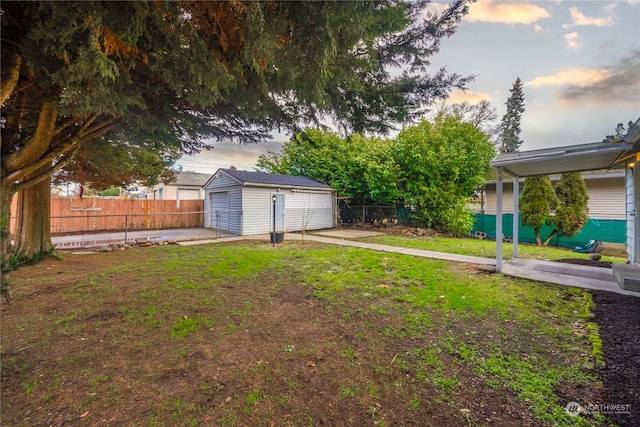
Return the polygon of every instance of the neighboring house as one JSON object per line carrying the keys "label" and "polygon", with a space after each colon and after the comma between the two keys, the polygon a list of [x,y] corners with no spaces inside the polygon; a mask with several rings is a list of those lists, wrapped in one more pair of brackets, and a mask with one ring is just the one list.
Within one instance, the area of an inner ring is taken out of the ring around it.
{"label": "neighboring house", "polygon": [[336,200],[335,191],[330,187],[306,177],[243,171],[232,169],[220,169],[205,183],[205,226],[238,235],[249,235],[307,230],[312,230],[336,227]]}
{"label": "neighboring house", "polygon": [[[589,197],[588,207],[589,211],[589,216],[598,220],[606,219],[626,221],[625,188],[625,172],[623,168],[617,170],[607,170],[584,172],[582,174]],[[485,183],[481,212],[492,215],[496,215],[496,181],[492,180]],[[503,213],[513,213],[513,181],[503,183]],[[553,184],[560,180],[561,174],[549,176]],[[519,178],[519,195],[524,187],[524,178]]]}
{"label": "neighboring house", "polygon": [[179,207],[181,200],[193,200],[204,199],[204,191],[203,187],[211,177],[211,174],[207,174],[192,172],[179,172],[174,181],[166,184],[162,183],[153,187],[153,199],[162,200],[176,200]]}
{"label": "neighboring house", "polygon": [[[554,237],[552,244],[571,248],[583,245],[590,240],[600,240],[613,243],[626,243],[625,171],[620,169],[617,170],[603,170],[586,172],[582,173],[589,196],[588,206],[590,219],[576,235],[570,238],[559,234]],[[486,181],[481,199],[481,204],[472,233],[479,232],[485,232],[490,238],[495,238],[496,210],[496,180]],[[510,216],[508,222],[512,221],[513,207],[513,180],[503,182],[503,214]],[[520,242],[535,243],[535,235],[532,228],[522,226],[518,219]],[[542,229],[542,235],[548,235],[554,227],[544,225]],[[560,180],[561,174],[549,176],[553,184]],[[519,195],[524,185],[524,178],[519,178]]]}
{"label": "neighboring house", "polygon": [[[640,291],[640,217],[638,210],[640,203],[640,176],[636,166],[640,160],[640,117],[623,138],[618,140],[521,152],[501,153],[491,164],[497,169],[496,190],[497,197],[496,208],[496,269],[502,271],[503,256],[502,247],[503,237],[509,233],[513,236],[514,258],[517,258],[518,228],[514,220],[511,224],[503,222],[503,193],[506,172],[512,176],[514,181],[519,181],[520,177],[555,174],[569,172],[625,168],[626,233],[626,249],[629,265],[614,265],[613,271],[619,284],[625,289]],[[518,190],[513,198],[513,211],[518,210]]]}

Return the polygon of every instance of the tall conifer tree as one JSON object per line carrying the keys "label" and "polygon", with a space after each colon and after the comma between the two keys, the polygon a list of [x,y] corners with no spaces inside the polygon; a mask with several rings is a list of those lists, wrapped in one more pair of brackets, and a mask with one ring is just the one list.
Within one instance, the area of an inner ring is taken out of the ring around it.
{"label": "tall conifer tree", "polygon": [[524,94],[520,78],[518,77],[510,90],[511,94],[506,103],[507,110],[501,121],[501,152],[513,152],[518,151],[523,141],[519,139],[521,130],[520,123],[521,117],[524,110]]}
{"label": "tall conifer tree", "polygon": [[[160,163],[176,154],[192,154],[204,149],[211,140],[261,141],[274,129],[298,130],[302,124],[318,124],[330,117],[345,131],[385,133],[422,115],[428,105],[446,96],[452,88],[462,88],[472,79],[429,67],[429,57],[438,51],[441,38],[452,35],[472,0],[455,0],[439,14],[424,13],[429,0],[388,0],[340,2],[240,1],[38,1],[1,1],[2,27],[0,97],[3,124],[0,163],[0,223],[2,230],[0,252],[3,257],[10,253],[8,234],[11,198],[18,191],[22,196],[18,211],[23,227],[16,231],[14,254],[30,257],[50,251],[48,199],[50,176],[75,159],[83,173],[92,171],[91,156],[79,165],[88,143],[121,144],[128,150],[161,153]],[[392,71],[400,67],[407,70],[400,75]]]}

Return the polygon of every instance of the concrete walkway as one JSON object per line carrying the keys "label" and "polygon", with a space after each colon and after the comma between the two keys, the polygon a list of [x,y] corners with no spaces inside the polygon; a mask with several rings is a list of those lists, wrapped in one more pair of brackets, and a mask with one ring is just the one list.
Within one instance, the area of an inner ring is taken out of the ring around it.
{"label": "concrete walkway", "polygon": [[[503,263],[503,275],[570,287],[575,287],[594,290],[601,290],[640,297],[640,293],[624,290],[617,284],[611,270],[606,268],[576,265],[558,262],[526,259],[514,259]],[[495,259],[446,253],[424,250],[406,248],[363,242],[349,239],[364,237],[381,233],[366,231],[342,230],[334,230],[318,234],[285,233],[285,241],[305,240],[345,246],[357,247],[384,252],[396,253],[418,257],[429,258],[487,266],[487,268],[495,267],[496,263]],[[178,242],[179,245],[192,245],[223,242],[238,240],[262,240],[269,241],[269,234],[263,235],[229,237],[218,239],[194,240]]]}

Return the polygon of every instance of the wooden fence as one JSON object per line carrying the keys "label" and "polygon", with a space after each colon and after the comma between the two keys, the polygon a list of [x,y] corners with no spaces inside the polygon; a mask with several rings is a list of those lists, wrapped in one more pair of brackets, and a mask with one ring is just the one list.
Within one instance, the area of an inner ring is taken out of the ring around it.
{"label": "wooden fence", "polygon": [[[115,231],[196,227],[204,227],[204,200],[182,200],[178,203],[174,200],[148,200],[86,198],[82,200],[76,198],[51,198],[51,234],[69,234],[81,232]],[[16,212],[16,201],[14,197],[11,212],[13,216]],[[15,220],[13,217],[11,226],[13,230]]]}

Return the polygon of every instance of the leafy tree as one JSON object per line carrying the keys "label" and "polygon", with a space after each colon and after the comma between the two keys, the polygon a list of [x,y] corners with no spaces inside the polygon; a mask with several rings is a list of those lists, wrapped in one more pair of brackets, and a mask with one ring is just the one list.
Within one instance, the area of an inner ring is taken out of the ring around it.
{"label": "leafy tree", "polygon": [[472,124],[484,132],[491,141],[497,144],[497,139],[500,132],[500,125],[496,123],[498,117],[496,108],[492,106],[488,100],[483,100],[477,103],[472,104],[467,101],[459,103],[448,104],[443,102],[438,105],[436,117],[438,115],[453,116],[464,122]]}
{"label": "leafy tree", "polygon": [[[269,130],[283,126],[297,130],[298,123],[318,123],[330,117],[344,130],[388,132],[394,124],[411,120],[436,99],[445,97],[451,88],[462,88],[471,79],[439,70],[430,75],[428,58],[438,50],[440,39],[451,35],[467,9],[468,0],[456,0],[440,15],[422,14],[427,1],[385,1],[346,2],[162,1],[111,2],[2,1],[2,77],[1,82],[2,128],[0,204],[3,217],[8,217],[11,197],[20,191],[16,254],[30,256],[50,250],[48,199],[51,176],[68,164],[85,144],[104,136],[104,142],[158,144],[160,152],[194,153],[207,147],[207,139],[234,139],[245,143],[265,139]],[[8,238],[2,238],[2,256],[8,255]],[[401,66],[408,71],[395,72]]]}
{"label": "leafy tree", "polygon": [[521,130],[520,125],[521,116],[524,111],[524,95],[521,81],[519,76],[510,90],[511,94],[506,103],[507,110],[501,121],[500,129],[501,133],[501,145],[500,152],[511,152],[518,151],[523,141],[519,139]]}
{"label": "leafy tree", "polygon": [[548,176],[534,176],[525,178],[524,185],[520,198],[519,206],[522,225],[534,228],[535,235],[538,246],[542,246],[542,241],[540,233],[541,228],[547,220],[552,210],[557,206],[558,202],[556,194]]}
{"label": "leafy tree", "polygon": [[561,233],[567,237],[571,237],[578,233],[589,218],[588,211],[588,202],[589,198],[586,186],[582,177],[581,173],[577,172],[562,174],[560,181],[556,184],[554,188],[557,198],[557,204],[555,210],[555,215],[551,218],[550,222],[555,225],[554,229],[543,243],[546,246],[557,233]]}
{"label": "leafy tree", "polygon": [[259,170],[275,173],[303,175],[326,183],[336,189],[339,195],[349,197],[356,203],[407,206],[414,212],[417,219],[430,226],[461,234],[467,234],[471,230],[474,217],[469,208],[470,197],[481,184],[495,152],[486,135],[474,125],[462,122],[458,117],[440,115],[432,122],[424,121],[417,125],[403,129],[396,139],[367,138],[358,134],[343,138],[333,132],[310,129],[298,134],[285,145],[280,153],[271,153],[261,156],[257,163]]}
{"label": "leafy tree", "polygon": [[402,198],[401,203],[411,209],[419,221],[432,227],[460,234],[469,234],[473,225],[474,216],[469,207],[470,199],[474,191],[482,184],[484,176],[495,153],[492,145],[485,134],[472,124],[466,123],[455,117],[440,115],[431,123],[426,121],[402,130],[394,142],[394,155],[400,171],[398,183]]}
{"label": "leafy tree", "polygon": [[393,162],[389,141],[372,137],[368,138],[358,134],[345,138],[331,131],[309,128],[302,132],[298,133],[287,142],[280,153],[271,152],[258,158],[256,165],[258,170],[265,172],[306,176],[329,185],[335,189],[340,196],[350,198],[354,204],[395,204],[397,197],[397,167]]}
{"label": "leafy tree", "polygon": [[622,140],[622,139],[629,130],[633,127],[634,123],[633,121],[629,121],[627,125],[627,129],[625,130],[623,123],[618,123],[614,131],[614,134],[610,135],[608,135],[601,141],[604,142],[611,142],[617,140]]}
{"label": "leafy tree", "polygon": [[113,186],[99,192],[99,195],[103,197],[115,197],[120,196],[121,190],[120,188]]}

